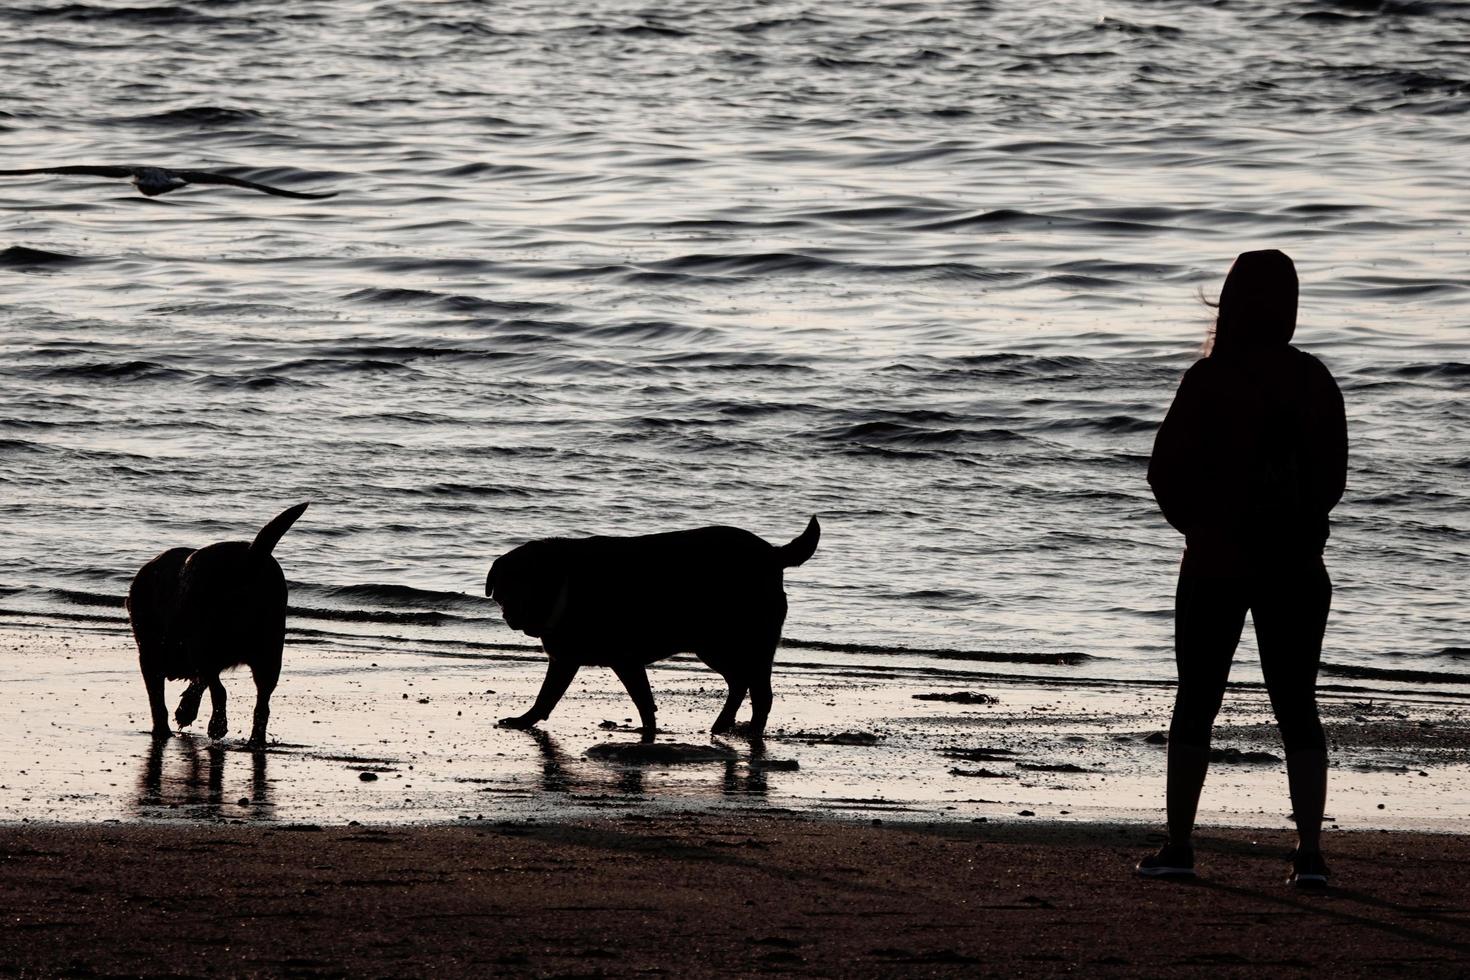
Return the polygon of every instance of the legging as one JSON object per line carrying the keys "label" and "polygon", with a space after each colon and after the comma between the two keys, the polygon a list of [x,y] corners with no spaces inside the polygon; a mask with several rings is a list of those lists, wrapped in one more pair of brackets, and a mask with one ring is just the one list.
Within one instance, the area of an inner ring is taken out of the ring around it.
{"label": "legging", "polygon": [[1183,745],[1208,747],[1213,723],[1223,699],[1233,656],[1241,635],[1247,610],[1252,613],[1262,672],[1287,753],[1326,747],[1316,705],[1316,679],[1332,590],[1331,582],[1319,558],[1308,561],[1290,561],[1255,576],[1208,577],[1182,572],[1177,588],[1175,648],[1179,682],[1170,728],[1170,741]]}

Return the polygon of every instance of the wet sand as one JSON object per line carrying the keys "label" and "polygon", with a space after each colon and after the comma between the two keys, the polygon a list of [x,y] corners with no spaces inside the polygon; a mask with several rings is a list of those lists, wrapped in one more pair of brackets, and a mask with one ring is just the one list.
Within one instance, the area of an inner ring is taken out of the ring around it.
{"label": "wet sand", "polygon": [[[524,711],[539,686],[545,660],[520,653],[459,652],[378,638],[356,648],[293,637],[273,705],[268,752],[243,750],[254,694],[247,670],[226,675],[233,731],[220,743],[203,736],[209,704],[189,734],[158,744],[149,737],[147,707],[131,638],[119,629],[10,629],[0,631],[0,822],[123,820],[289,822],[384,824],[588,819],[611,813],[783,813],[915,821],[1122,821],[1157,827],[1161,818],[1169,686],[995,677],[886,676],[867,668],[778,668],[771,730],[763,743],[707,735],[723,698],[723,683],[695,662],[664,663],[649,671],[664,729],[653,752],[638,748],[631,703],[609,670],[584,670],[550,720],[532,733],[495,728],[495,719]],[[1446,695],[1329,690],[1322,695],[1334,765],[1328,812],[1334,829],[1462,831],[1470,795],[1470,728],[1462,702]],[[1289,809],[1279,740],[1260,690],[1232,689],[1215,738],[1222,759],[1213,766],[1200,811],[1201,825],[1287,829]],[[173,683],[167,695],[173,704],[184,685]]]}
{"label": "wet sand", "polygon": [[0,914],[6,924],[0,972],[13,975],[453,976],[499,974],[546,976],[661,975],[992,976],[1463,976],[1470,967],[1470,902],[1462,889],[1470,846],[1464,837],[1358,832],[1335,835],[1331,849],[1338,886],[1320,894],[1299,894],[1282,885],[1288,841],[1282,833],[1215,832],[1200,841],[1201,882],[1182,884],[1137,879],[1130,867],[1148,845],[1139,827],[1098,824],[870,825],[790,816],[623,815],[588,822],[489,824],[477,827],[36,825],[0,827]]}

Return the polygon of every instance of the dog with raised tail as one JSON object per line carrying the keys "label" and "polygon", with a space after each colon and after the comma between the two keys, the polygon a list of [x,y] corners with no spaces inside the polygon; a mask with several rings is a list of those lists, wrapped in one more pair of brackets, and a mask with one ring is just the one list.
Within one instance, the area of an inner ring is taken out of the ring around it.
{"label": "dog with raised tail", "polygon": [[783,569],[802,565],[815,553],[821,533],[815,516],[801,535],[785,545],[773,546],[745,529],[719,526],[640,536],[542,539],[524,544],[495,560],[486,579],[486,595],[498,604],[509,627],[540,639],[550,662],[539,695],[528,712],[499,721],[502,727],[527,728],[549,717],[581,666],[611,666],[639,710],[643,742],[652,741],[656,732],[655,707],[645,667],[677,653],[692,653],[725,679],[730,693],[711,730],[718,735],[734,730],[736,714],[748,690],[753,714],[745,730],[757,737],[764,731],[772,703],[771,672],[787,609]]}
{"label": "dog with raised tail", "polygon": [[270,699],[279,679],[284,641],[288,587],[272,549],[308,507],[304,502],[281,513],[261,529],[252,542],[234,541],[214,544],[200,549],[176,548],[164,552],[143,566],[132,582],[126,602],[152,715],[152,734],[159,739],[172,735],[164,697],[164,680],[188,679],[189,686],[180,699],[173,718],[182,729],[195,721],[205,688],[211,693],[212,711],[207,734],[217,740],[227,734],[226,693],[219,676],[223,670],[243,665],[250,667],[257,695],[249,747],[264,748]]}

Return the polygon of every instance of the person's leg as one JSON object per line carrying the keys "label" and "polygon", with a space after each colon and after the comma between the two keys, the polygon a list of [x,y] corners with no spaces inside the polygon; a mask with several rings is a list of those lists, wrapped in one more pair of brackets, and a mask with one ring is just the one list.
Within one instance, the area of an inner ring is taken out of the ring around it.
{"label": "person's leg", "polygon": [[1284,742],[1290,795],[1299,838],[1298,853],[1319,854],[1322,818],[1325,808],[1327,773],[1326,743],[1316,705],[1316,682],[1325,627],[1331,601],[1331,582],[1318,559],[1289,575],[1265,580],[1252,607],[1262,671]]}
{"label": "person's leg", "polygon": [[1243,628],[1246,606],[1238,583],[1229,579],[1204,578],[1185,574],[1180,577],[1176,597],[1175,649],[1178,685],[1170,726],[1167,761],[1166,804],[1170,844],[1185,845],[1190,841],[1209,759],[1211,729],[1223,699],[1234,652]]}

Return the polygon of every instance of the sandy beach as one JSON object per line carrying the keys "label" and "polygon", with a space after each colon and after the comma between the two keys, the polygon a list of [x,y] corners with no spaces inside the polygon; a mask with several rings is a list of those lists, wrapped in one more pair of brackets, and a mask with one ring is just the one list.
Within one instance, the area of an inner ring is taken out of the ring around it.
{"label": "sandy beach", "polygon": [[1149,843],[1139,827],[1102,824],[873,825],[785,816],[628,815],[588,822],[492,824],[480,827],[53,825],[0,828],[0,912],[6,924],[0,970],[8,975],[459,976],[749,975],[892,976],[1463,976],[1470,963],[1470,909],[1462,885],[1470,848],[1463,836],[1362,833],[1336,834],[1331,844],[1337,886],[1322,894],[1298,894],[1283,886],[1287,837],[1279,833],[1211,832],[1200,841],[1201,881],[1185,885],[1137,879],[1130,867]]}
{"label": "sandy beach", "polygon": [[[215,743],[199,732],[153,742],[130,638],[112,627],[41,626],[8,629],[0,701],[9,722],[0,736],[0,913],[8,925],[0,971],[17,975],[571,975],[791,973],[850,976],[1099,974],[1125,976],[1301,974],[1455,976],[1466,970],[1470,911],[1459,884],[1470,850],[1461,834],[1467,775],[1466,722],[1453,699],[1329,690],[1323,697],[1335,756],[1327,847],[1335,886],[1323,895],[1296,894],[1284,884],[1291,841],[1280,752],[1259,691],[1232,690],[1201,815],[1200,882],[1184,885],[1135,879],[1132,865],[1159,842],[1167,687],[996,679],[984,691],[874,673],[778,669],[774,732],[762,743],[707,736],[721,691],[695,664],[662,664],[651,673],[666,728],[652,748],[638,745],[628,703],[609,672],[586,671],[543,729],[527,733],[493,727],[532,696],[543,669],[539,658],[292,642],[267,752],[245,751],[241,731]],[[249,718],[249,674],[227,676],[233,719]]]}

